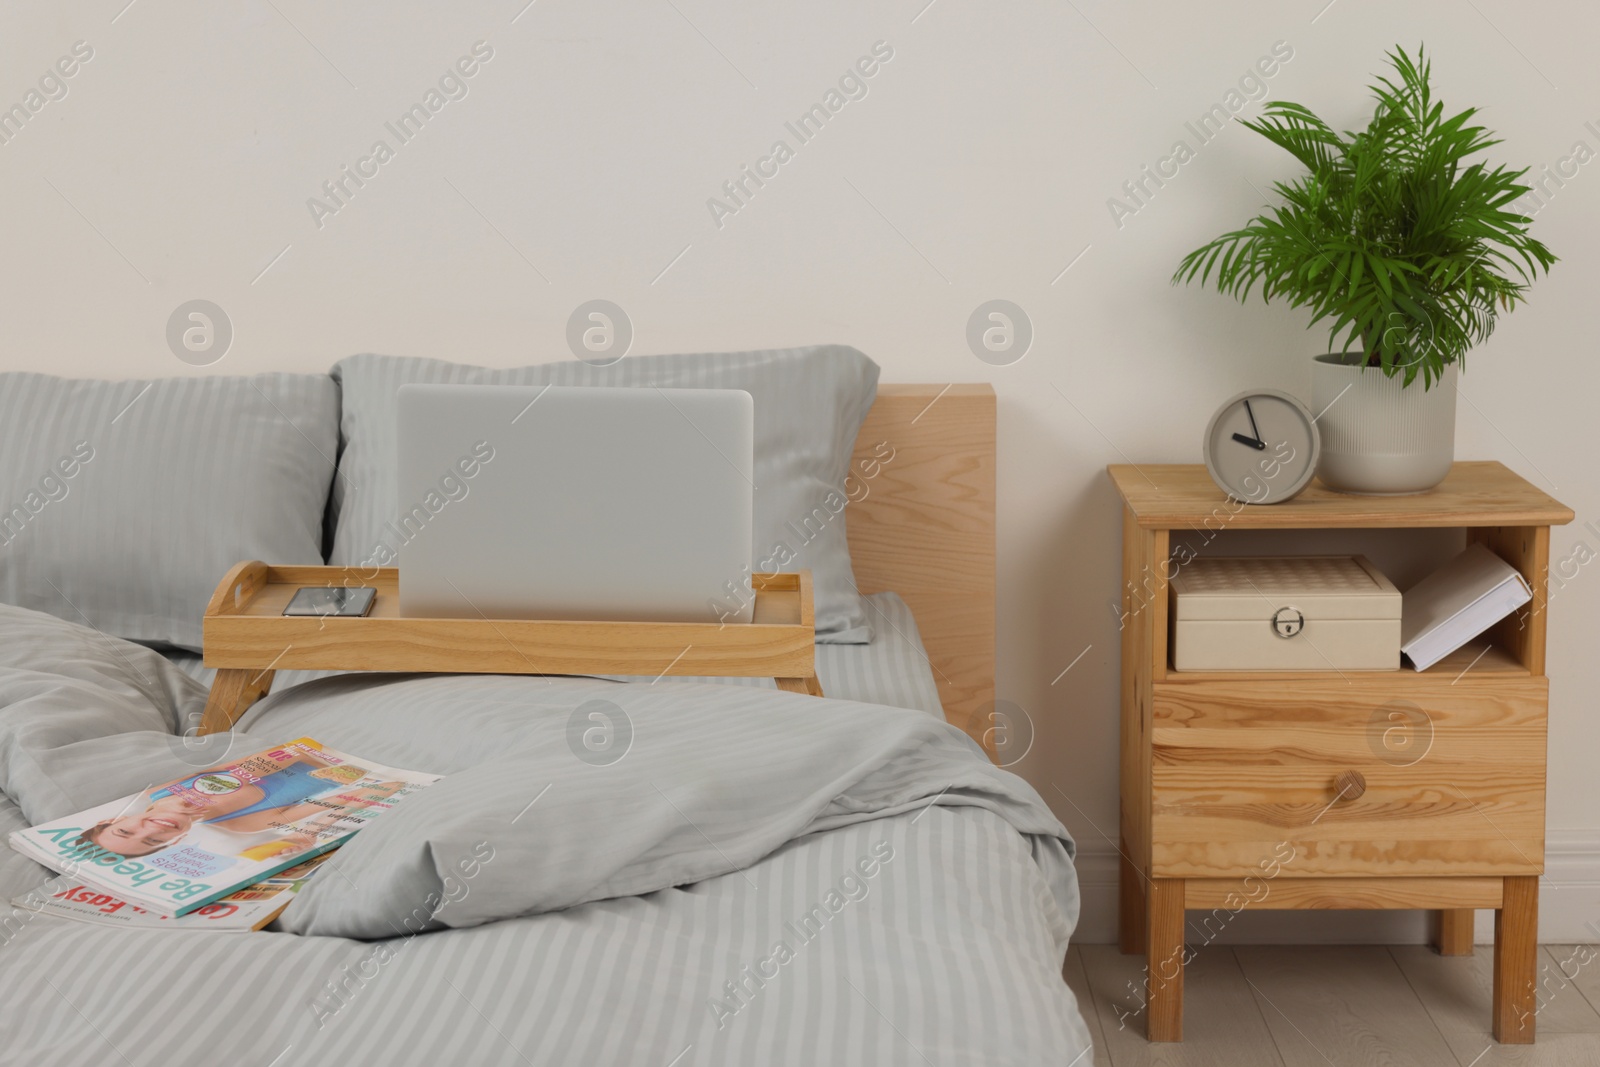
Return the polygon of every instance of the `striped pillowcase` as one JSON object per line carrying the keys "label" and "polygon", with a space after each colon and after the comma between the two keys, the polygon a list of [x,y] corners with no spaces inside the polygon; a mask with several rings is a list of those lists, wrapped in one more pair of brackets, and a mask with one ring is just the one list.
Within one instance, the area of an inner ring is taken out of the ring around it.
{"label": "striped pillowcase", "polygon": [[328,375],[272,375],[117,381],[67,379],[35,373],[0,373],[0,601],[46,612],[126,639],[200,649],[203,610],[217,583],[233,564],[251,558],[277,564],[321,564],[324,511],[337,454],[338,388]]}

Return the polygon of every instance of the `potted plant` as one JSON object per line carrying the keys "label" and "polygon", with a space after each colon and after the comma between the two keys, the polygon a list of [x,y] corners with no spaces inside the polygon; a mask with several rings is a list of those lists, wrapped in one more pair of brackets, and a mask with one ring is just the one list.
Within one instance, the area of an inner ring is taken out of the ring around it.
{"label": "potted plant", "polygon": [[1185,256],[1172,282],[1199,281],[1244,301],[1259,281],[1263,300],[1281,299],[1312,311],[1311,325],[1328,319],[1330,352],[1313,362],[1313,397],[1323,443],[1317,474],[1329,487],[1352,492],[1393,494],[1425,491],[1445,478],[1454,456],[1455,375],[1469,348],[1490,336],[1499,311],[1514,308],[1537,273],[1548,270],[1557,258],[1527,232],[1530,221],[1511,205],[1529,189],[1519,181],[1527,173],[1465,160],[1500,141],[1473,121],[1475,108],[1446,119],[1430,88],[1431,65],[1420,47],[1415,60],[1399,47],[1389,55],[1396,79],[1380,76],[1371,88],[1378,106],[1365,131],[1339,133],[1301,104],[1270,101],[1260,119],[1242,123],[1296,157],[1310,173],[1273,187],[1284,203]]}

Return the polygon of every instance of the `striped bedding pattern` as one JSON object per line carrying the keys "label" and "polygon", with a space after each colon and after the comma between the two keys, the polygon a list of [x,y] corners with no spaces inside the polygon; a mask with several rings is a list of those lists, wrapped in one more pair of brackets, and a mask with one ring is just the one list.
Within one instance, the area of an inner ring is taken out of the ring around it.
{"label": "striped bedding pattern", "polygon": [[[1041,805],[1026,836],[1013,812],[952,796],[877,816],[849,802],[821,824],[746,866],[691,882],[539,914],[377,940],[267,932],[240,935],[104,929],[0,908],[0,1065],[261,1065],[359,1063],[500,1065],[945,1064],[1090,1064],[1089,1032],[1060,971],[1080,905],[1069,853],[1042,831],[1057,825]],[[250,740],[308,733],[341,750],[467,779],[518,743],[564,751],[559,731],[573,705],[603,691],[628,709],[643,741],[616,769],[638,776],[675,764],[722,780],[703,737],[730,736],[723,759],[742,765],[767,750],[739,731],[679,736],[658,724],[720,715],[759,716],[794,740],[832,734],[872,709],[720,685],[620,686],[596,680],[455,676],[402,680],[347,678],[275,692],[240,724]],[[86,806],[89,791],[127,791],[191,768],[198,757],[170,734],[204,699],[204,688],[157,654],[30,612],[0,607],[0,740],[29,758],[7,769],[0,828],[39,820],[45,808]],[[330,900],[367,891],[374,870],[347,848],[307,891]],[[0,864],[0,883],[15,890],[44,881],[44,870],[9,852]],[[510,853],[477,884],[492,898],[491,878],[526,871]],[[922,753],[889,761],[890,779],[911,781]],[[568,818],[553,791],[539,817]],[[14,800],[27,795],[38,810],[26,821]],[[470,880],[458,906],[478,906]],[[825,712],[801,721],[789,709]],[[981,776],[1011,777],[981,763]]]}
{"label": "striped bedding pattern", "polygon": [[241,559],[269,559],[279,563],[320,564],[323,517],[338,448],[339,392],[327,374],[274,374],[107,381],[15,372],[0,376],[0,602],[44,611],[132,640],[162,642],[199,649],[202,615],[221,575]]}
{"label": "striped bedding pattern", "polygon": [[[33,917],[0,950],[0,1062],[45,1067],[115,1064],[211,1067],[216,1064],[457,1063],[479,1066],[640,1064],[679,1067],[720,1064],[1088,1065],[1089,1035],[1060,972],[1067,927],[1021,836],[989,812],[933,807],[925,813],[847,827],[796,842],[746,870],[684,888],[586,905],[557,913],[374,943],[283,934],[213,935],[101,930]],[[805,920],[861,856],[893,849],[862,897],[822,922]],[[794,956],[780,964],[772,949],[786,939]]]}

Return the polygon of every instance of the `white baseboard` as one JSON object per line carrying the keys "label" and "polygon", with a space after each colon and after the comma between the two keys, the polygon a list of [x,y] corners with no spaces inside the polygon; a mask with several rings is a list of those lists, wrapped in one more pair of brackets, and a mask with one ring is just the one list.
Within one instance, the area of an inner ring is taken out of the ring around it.
{"label": "white baseboard", "polygon": [[[1410,944],[1426,942],[1426,914],[1415,911],[1285,911],[1248,909],[1240,913],[1214,938],[1220,944]],[[1600,943],[1600,829],[1546,831],[1546,873],[1541,880],[1539,938],[1546,943]],[[1085,943],[1114,943],[1117,939],[1118,855],[1111,844],[1103,840],[1080,840],[1076,863],[1083,905],[1075,940]],[[1479,910],[1476,919],[1476,940],[1482,945],[1493,941],[1493,911]]]}

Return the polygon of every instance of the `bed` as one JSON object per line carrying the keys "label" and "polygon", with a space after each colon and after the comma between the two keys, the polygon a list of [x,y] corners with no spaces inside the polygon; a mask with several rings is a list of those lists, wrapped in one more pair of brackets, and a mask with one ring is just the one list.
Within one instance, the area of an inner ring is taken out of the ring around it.
{"label": "bed", "polygon": [[[7,831],[215,763],[228,745],[305,735],[381,762],[443,773],[446,780],[352,840],[270,931],[240,935],[109,930],[10,910],[0,922],[0,1062],[174,1064],[331,1062],[653,1064],[788,1063],[1089,1064],[1089,1035],[1060,971],[1079,905],[1070,839],[1031,788],[981,757],[994,690],[994,396],[986,386],[881,386],[854,439],[856,459],[894,453],[846,509],[850,562],[876,637],[870,644],[818,644],[826,700],[706,679],[654,684],[594,678],[358,676],[282,679],[229,736],[179,737],[206,699],[195,656],[120,639],[64,616],[0,604],[0,738],[5,748],[0,828]],[[569,729],[575,707],[602,699],[630,724],[625,757],[600,765],[573,759]],[[46,871],[9,851],[0,858],[0,889],[9,897],[43,882]]]}

